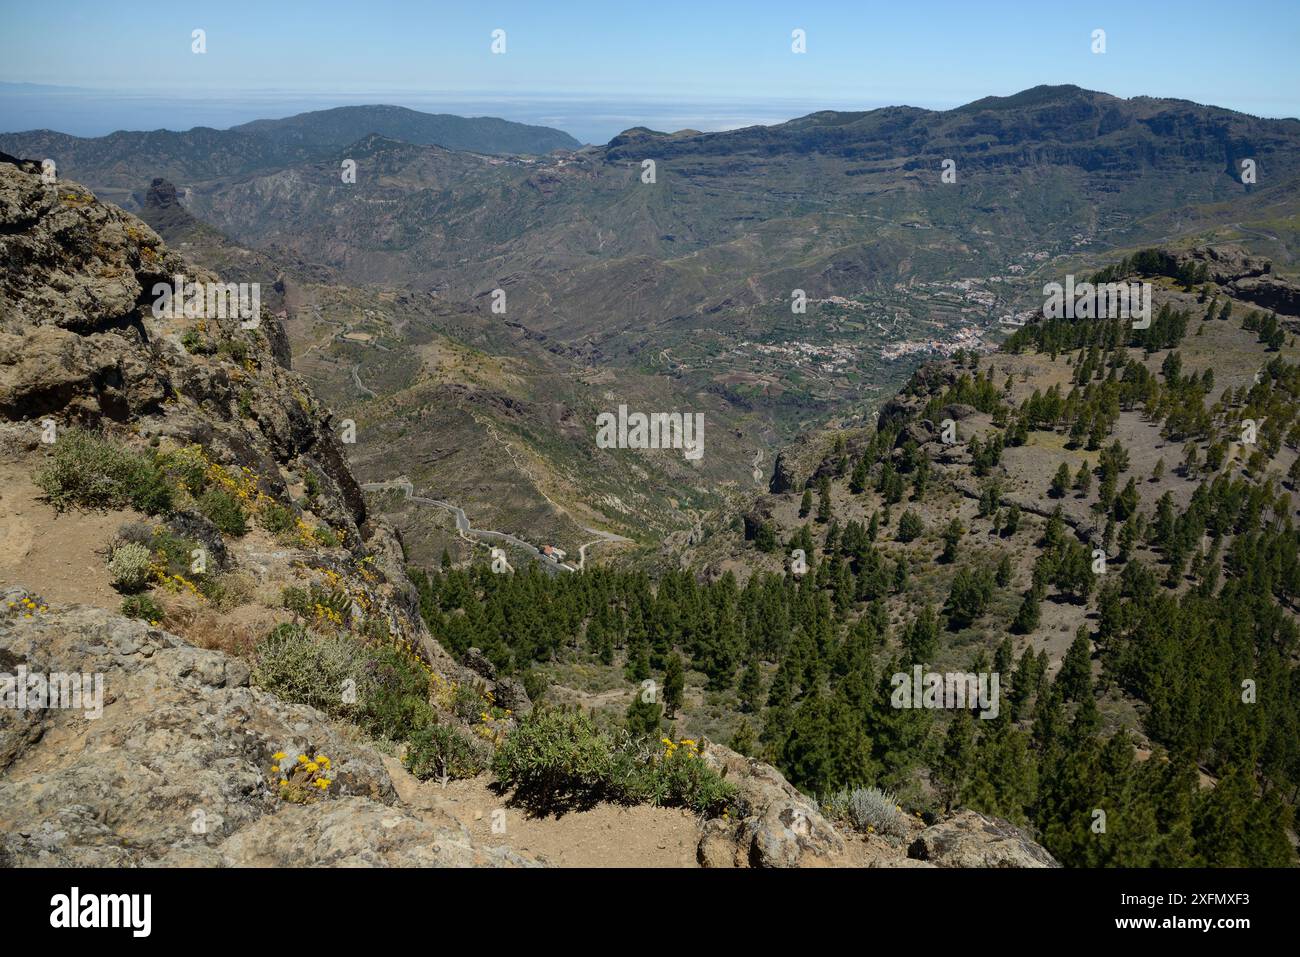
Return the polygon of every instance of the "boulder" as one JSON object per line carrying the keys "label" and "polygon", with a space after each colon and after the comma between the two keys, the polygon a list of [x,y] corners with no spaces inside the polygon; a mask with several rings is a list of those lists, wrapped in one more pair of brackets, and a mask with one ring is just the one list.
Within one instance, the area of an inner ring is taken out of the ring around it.
{"label": "boulder", "polygon": [[806,866],[815,858],[827,859],[845,852],[845,841],[807,797],[791,785],[772,766],[744,756],[724,746],[705,740],[701,742],[700,751],[702,759],[737,789],[735,819],[713,819],[704,826],[697,849],[697,861],[705,867],[787,867]]}
{"label": "boulder", "polygon": [[929,862],[941,867],[1013,868],[1018,867],[1048,868],[1061,866],[1048,852],[1032,840],[1024,831],[1004,820],[987,816],[973,810],[963,809],[950,818],[925,829],[908,847],[908,858]]}

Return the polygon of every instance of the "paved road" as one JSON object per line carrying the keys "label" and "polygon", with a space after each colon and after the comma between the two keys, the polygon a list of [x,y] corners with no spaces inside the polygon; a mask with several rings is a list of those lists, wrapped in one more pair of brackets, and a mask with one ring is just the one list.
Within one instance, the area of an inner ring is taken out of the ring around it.
{"label": "paved road", "polygon": [[583,530],[599,537],[579,547],[579,563],[576,569],[571,565],[554,562],[545,558],[538,547],[514,535],[496,530],[473,528],[463,508],[450,503],[416,495],[412,483],[403,477],[386,481],[360,484],[365,491],[401,490],[407,500],[421,504],[441,508],[452,513],[459,536],[472,541],[495,541],[508,543],[524,551],[538,561],[545,568],[574,572],[585,567],[585,552],[588,547],[604,541],[616,541],[630,543],[630,539],[611,533],[589,528]]}

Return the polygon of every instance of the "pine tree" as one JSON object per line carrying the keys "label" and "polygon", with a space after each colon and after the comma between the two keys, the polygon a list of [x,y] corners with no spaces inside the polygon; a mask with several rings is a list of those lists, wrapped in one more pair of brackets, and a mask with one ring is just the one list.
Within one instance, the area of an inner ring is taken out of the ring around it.
{"label": "pine tree", "polygon": [[925,530],[921,517],[915,512],[909,509],[900,518],[896,537],[899,542],[906,543],[910,542],[921,536]]}
{"label": "pine tree", "polygon": [[852,473],[849,485],[850,491],[854,494],[861,494],[866,490],[868,479],[868,466],[865,458],[859,459]]}
{"label": "pine tree", "polygon": [[1070,484],[1071,479],[1069,467],[1067,463],[1061,463],[1051,482],[1049,490],[1049,495],[1053,498],[1060,498],[1064,496]]}
{"label": "pine tree", "polygon": [[824,524],[832,518],[832,511],[830,497],[830,488],[829,479],[823,475],[818,482],[818,507],[816,517],[818,523]]}
{"label": "pine tree", "polygon": [[1019,507],[1013,503],[1007,507],[1006,514],[1002,524],[1002,529],[1001,533],[1003,537],[1011,537],[1017,533],[1021,515]]}
{"label": "pine tree", "polygon": [[1074,487],[1081,495],[1085,496],[1090,492],[1092,479],[1090,470],[1086,462],[1081,464],[1074,480]]}
{"label": "pine tree", "polygon": [[645,700],[649,697],[639,692],[634,695],[625,716],[625,727],[632,734],[639,737],[646,736],[658,736],[662,729],[661,717],[663,708],[656,699]]}
{"label": "pine tree", "polygon": [[960,709],[954,715],[949,725],[942,752],[935,769],[941,799],[946,813],[960,803],[974,766],[975,756],[975,735],[971,713],[965,709]]}
{"label": "pine tree", "polygon": [[668,658],[664,680],[665,713],[667,718],[672,719],[684,702],[684,694],[685,682],[683,661],[675,650]]}
{"label": "pine tree", "polygon": [[906,558],[900,556],[895,563],[894,584],[894,589],[896,593],[901,594],[907,590],[909,577],[908,570],[908,564]]}
{"label": "pine tree", "polygon": [[938,627],[934,612],[929,606],[925,606],[904,632],[903,643],[908,653],[910,661],[914,663],[925,663],[934,653],[937,648],[938,638]]}
{"label": "pine tree", "polygon": [[743,712],[752,713],[758,711],[763,697],[763,680],[757,657],[751,653],[741,677],[738,689],[738,693],[740,708]]}
{"label": "pine tree", "polygon": [[813,502],[812,496],[812,492],[810,488],[805,488],[801,501],[798,513],[799,518],[806,518],[811,511]]}
{"label": "pine tree", "polygon": [[748,757],[754,757],[756,753],[757,741],[752,728],[747,720],[742,718],[729,744],[730,749]]}
{"label": "pine tree", "polygon": [[999,561],[995,574],[995,582],[1000,587],[1005,587],[1010,583],[1013,571],[1010,556],[1004,552]]}
{"label": "pine tree", "polygon": [[958,546],[964,531],[964,527],[958,518],[954,517],[946,527],[943,535],[944,547],[940,560],[945,563],[955,562],[958,554]]}
{"label": "pine tree", "polygon": [[1032,588],[1026,592],[1013,623],[1012,630],[1019,634],[1028,634],[1037,629],[1040,619],[1039,597],[1036,589]]}

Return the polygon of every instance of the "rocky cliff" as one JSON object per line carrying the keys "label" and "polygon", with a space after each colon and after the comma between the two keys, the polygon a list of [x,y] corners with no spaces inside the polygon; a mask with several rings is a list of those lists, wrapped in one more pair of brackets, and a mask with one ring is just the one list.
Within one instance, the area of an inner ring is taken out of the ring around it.
{"label": "rocky cliff", "polygon": [[[393,530],[371,517],[344,455],[347,422],[336,422],[289,366],[274,317],[169,314],[154,308],[160,284],[220,282],[167,247],[150,227],[72,183],[44,181],[39,165],[0,155],[0,471],[5,517],[0,540],[0,693],[13,696],[29,675],[44,676],[31,692],[85,676],[85,695],[75,707],[50,707],[46,699],[0,707],[0,864],[22,866],[528,865],[533,859],[504,840],[482,841],[434,799],[418,807],[399,799],[392,759],[355,726],[254,686],[250,642],[278,626],[321,623],[416,656],[439,688],[466,685],[527,710],[521,689],[461,666],[428,633]],[[996,822],[946,821],[944,835],[915,821],[911,843],[845,837],[775,770],[717,745],[704,746],[704,760],[736,786],[735,814],[702,827],[696,858],[706,866],[985,864],[1040,866],[1053,862],[1024,836]],[[319,800],[286,800],[276,778],[298,754],[330,771]],[[140,572],[150,591],[126,588],[117,555],[135,545],[151,558]],[[204,556],[212,567],[177,571],[156,565],[177,540]],[[454,724],[465,718],[444,707],[438,720]]]}

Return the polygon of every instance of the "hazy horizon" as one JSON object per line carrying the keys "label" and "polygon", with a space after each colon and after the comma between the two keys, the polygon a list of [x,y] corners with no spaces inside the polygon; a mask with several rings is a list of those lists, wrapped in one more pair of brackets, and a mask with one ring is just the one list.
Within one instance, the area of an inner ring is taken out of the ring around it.
{"label": "hazy horizon", "polygon": [[[197,127],[228,128],[261,119],[276,119],[306,112],[361,105],[394,105],[427,112],[473,117],[492,117],[562,130],[585,144],[602,144],[628,128],[642,126],[665,131],[688,129],[715,132],[755,125],[772,125],[823,110],[864,111],[890,106],[907,106],[937,110],[953,109],[968,102],[883,101],[866,103],[788,98],[761,102],[724,98],[634,99],[559,92],[526,97],[489,92],[452,93],[382,90],[353,93],[268,90],[193,96],[172,96],[144,91],[120,91],[0,81],[0,132],[11,133],[45,129],[80,137],[98,137],[119,131],[188,130]],[[990,91],[982,96],[1009,96],[1022,90]],[[1223,103],[1210,102],[1202,105],[1236,109]],[[1279,120],[1296,116],[1255,114]]]}
{"label": "hazy horizon", "polygon": [[0,39],[0,84],[36,84],[0,88],[0,127],[10,132],[46,128],[88,137],[120,130],[217,128],[339,105],[385,102],[433,112],[494,116],[561,129],[583,142],[602,143],[629,126],[712,131],[785,120],[819,110],[865,110],[891,104],[944,110],[991,95],[1008,95],[1043,84],[1070,84],[1127,98],[1139,95],[1184,99],[1270,118],[1300,116],[1300,8],[1283,0],[1260,0],[1247,16],[1226,16],[1213,0],[1189,0],[1175,8],[1098,0],[1083,10],[993,0],[978,7],[949,0],[923,5],[867,5],[838,0],[803,5],[757,0],[740,8],[667,0],[651,10],[576,0],[556,10],[514,1],[467,7],[374,0],[363,9],[331,0],[303,9],[232,0],[216,9],[163,8],[135,0],[104,6],[85,0],[64,0],[36,7],[10,5]]}

